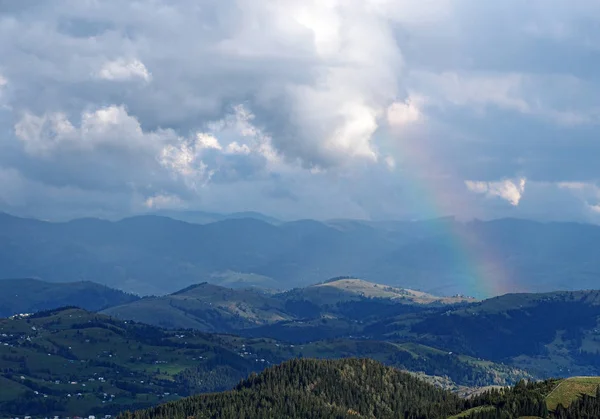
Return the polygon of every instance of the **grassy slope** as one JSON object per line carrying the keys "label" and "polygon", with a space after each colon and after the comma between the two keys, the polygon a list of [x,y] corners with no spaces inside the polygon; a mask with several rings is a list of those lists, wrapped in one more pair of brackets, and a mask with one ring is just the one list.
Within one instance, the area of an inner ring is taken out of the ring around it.
{"label": "grassy slope", "polygon": [[[593,377],[571,377],[556,381],[555,385],[545,398],[547,405],[549,411],[554,411],[559,404],[567,407],[584,394],[595,396],[597,390],[600,385],[600,377]],[[494,408],[482,406],[467,410],[448,419],[457,419],[467,417],[473,413],[484,410],[491,410]],[[519,419],[536,418],[538,417],[522,417]]]}
{"label": "grassy slope", "polygon": [[549,411],[550,410],[554,410],[560,404],[567,407],[575,400],[583,394],[595,395],[597,389],[600,384],[600,377],[572,377],[561,381],[558,385],[546,398]]}
{"label": "grassy slope", "polygon": [[464,411],[456,415],[454,415],[448,418],[449,419],[457,419],[466,418],[475,413],[482,412],[493,411],[495,408],[492,406],[479,406]]}
{"label": "grassy slope", "polygon": [[284,298],[301,298],[309,300],[319,305],[326,304],[335,304],[339,302],[352,301],[356,301],[363,297],[372,298],[389,299],[403,303],[426,304],[436,303],[443,304],[454,304],[464,302],[473,302],[473,299],[462,297],[438,297],[423,292],[389,286],[370,282],[355,278],[345,278],[326,282],[290,291],[279,295]]}
{"label": "grassy slope", "polygon": [[240,289],[236,290],[204,283],[180,291],[166,296],[147,298],[128,304],[107,309],[103,313],[117,318],[128,319],[167,328],[192,328],[204,331],[213,332],[231,331],[244,328],[259,326],[284,320],[289,320],[290,316],[282,311],[280,302],[257,290]]}

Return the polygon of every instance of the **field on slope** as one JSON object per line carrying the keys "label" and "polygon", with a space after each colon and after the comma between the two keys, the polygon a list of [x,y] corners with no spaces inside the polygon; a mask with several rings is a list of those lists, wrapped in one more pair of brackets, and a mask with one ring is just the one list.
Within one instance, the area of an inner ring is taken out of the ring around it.
{"label": "field on slope", "polygon": [[549,410],[555,410],[560,403],[566,408],[584,394],[592,396],[596,396],[598,389],[600,386],[600,377],[571,377],[561,381],[552,392],[548,395],[546,399]]}
{"label": "field on slope", "polygon": [[464,303],[477,301],[471,298],[462,296],[446,297],[441,297],[418,291],[369,282],[358,278],[346,277],[342,278],[336,278],[318,284],[296,289],[280,294],[280,297],[288,300],[299,299],[305,299],[319,305],[333,305],[343,302],[360,300],[361,298],[380,299],[384,299],[400,303],[411,304],[438,304],[442,305]]}

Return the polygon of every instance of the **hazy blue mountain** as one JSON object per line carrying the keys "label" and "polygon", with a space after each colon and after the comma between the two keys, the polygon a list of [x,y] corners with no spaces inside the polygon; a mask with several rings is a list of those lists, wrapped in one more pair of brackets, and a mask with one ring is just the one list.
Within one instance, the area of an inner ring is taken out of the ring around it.
{"label": "hazy blue mountain", "polygon": [[43,310],[53,309],[65,306],[76,306],[92,311],[98,311],[114,305],[120,305],[136,301],[138,297],[105,286],[90,282],[56,283],[51,283],[29,278],[21,278],[17,279],[0,279],[0,317],[6,317],[23,313],[31,313]]}
{"label": "hazy blue mountain", "polygon": [[480,298],[502,292],[591,289],[595,287],[600,273],[600,258],[596,258],[596,250],[600,245],[600,227],[593,225],[570,223],[547,223],[510,219],[481,222],[460,223],[450,218],[411,222],[376,222],[345,220],[322,222],[306,220],[275,224],[255,218],[231,218],[205,224],[190,223],[156,215],[137,216],[114,222],[92,219],[83,219],[62,223],[52,223],[0,214],[0,277],[36,277],[50,281],[93,281],[131,292],[156,295],[170,293],[195,283],[208,282],[244,288],[250,286],[285,289],[316,283],[331,276],[352,275],[379,283],[419,290],[442,295],[466,294]]}
{"label": "hazy blue mountain", "polygon": [[199,211],[188,211],[166,210],[153,212],[153,215],[168,217],[177,220],[198,224],[208,224],[213,222],[231,219],[249,218],[256,219],[272,224],[280,224],[282,221],[270,216],[258,212],[248,211],[229,213],[222,213]]}

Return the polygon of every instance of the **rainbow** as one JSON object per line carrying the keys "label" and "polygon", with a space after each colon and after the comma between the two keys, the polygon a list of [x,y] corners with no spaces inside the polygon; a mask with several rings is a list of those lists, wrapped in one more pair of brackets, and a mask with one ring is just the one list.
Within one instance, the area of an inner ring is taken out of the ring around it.
{"label": "rainbow", "polygon": [[[512,292],[523,292],[528,291],[518,286],[507,268],[507,263],[490,243],[486,243],[479,239],[474,231],[475,225],[456,221],[453,217],[471,213],[464,197],[451,194],[448,185],[465,184],[453,172],[431,153],[426,151],[426,140],[402,142],[402,149],[398,150],[401,160],[396,170],[401,170],[401,174],[406,183],[412,209],[424,219],[436,219],[452,217],[454,222],[442,223],[444,236],[448,237],[450,241],[447,245],[451,252],[452,262],[459,274],[451,284],[460,289],[462,294],[478,298],[487,298]],[[437,174],[431,168],[437,169]]]}

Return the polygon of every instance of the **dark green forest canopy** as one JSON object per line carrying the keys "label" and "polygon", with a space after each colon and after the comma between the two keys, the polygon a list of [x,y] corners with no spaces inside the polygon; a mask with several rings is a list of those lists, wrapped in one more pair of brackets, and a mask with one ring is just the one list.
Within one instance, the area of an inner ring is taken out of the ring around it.
{"label": "dark green forest canopy", "polygon": [[226,392],[195,396],[142,411],[122,413],[118,419],[257,418],[395,418],[432,419],[441,418],[492,419],[507,419],[523,417],[536,418],[600,418],[600,389],[595,396],[584,395],[570,404],[568,408],[559,405],[555,411],[549,411],[545,399],[561,381],[553,379],[536,382],[521,381],[512,387],[491,390],[469,399],[462,399],[452,393],[424,382],[409,374],[368,359],[320,360],[296,359],[268,369],[260,374],[253,374],[234,389]]}
{"label": "dark green forest canopy", "polygon": [[296,359],[266,370],[243,381],[232,391],[222,393],[196,396],[163,405],[152,409],[120,415],[120,419],[171,419],[192,417],[197,418],[257,418],[261,417],[320,418],[372,417],[381,418],[401,417],[420,418],[446,418],[463,410],[467,403],[454,394],[426,383],[409,374],[367,359],[323,360],[308,360]]}

